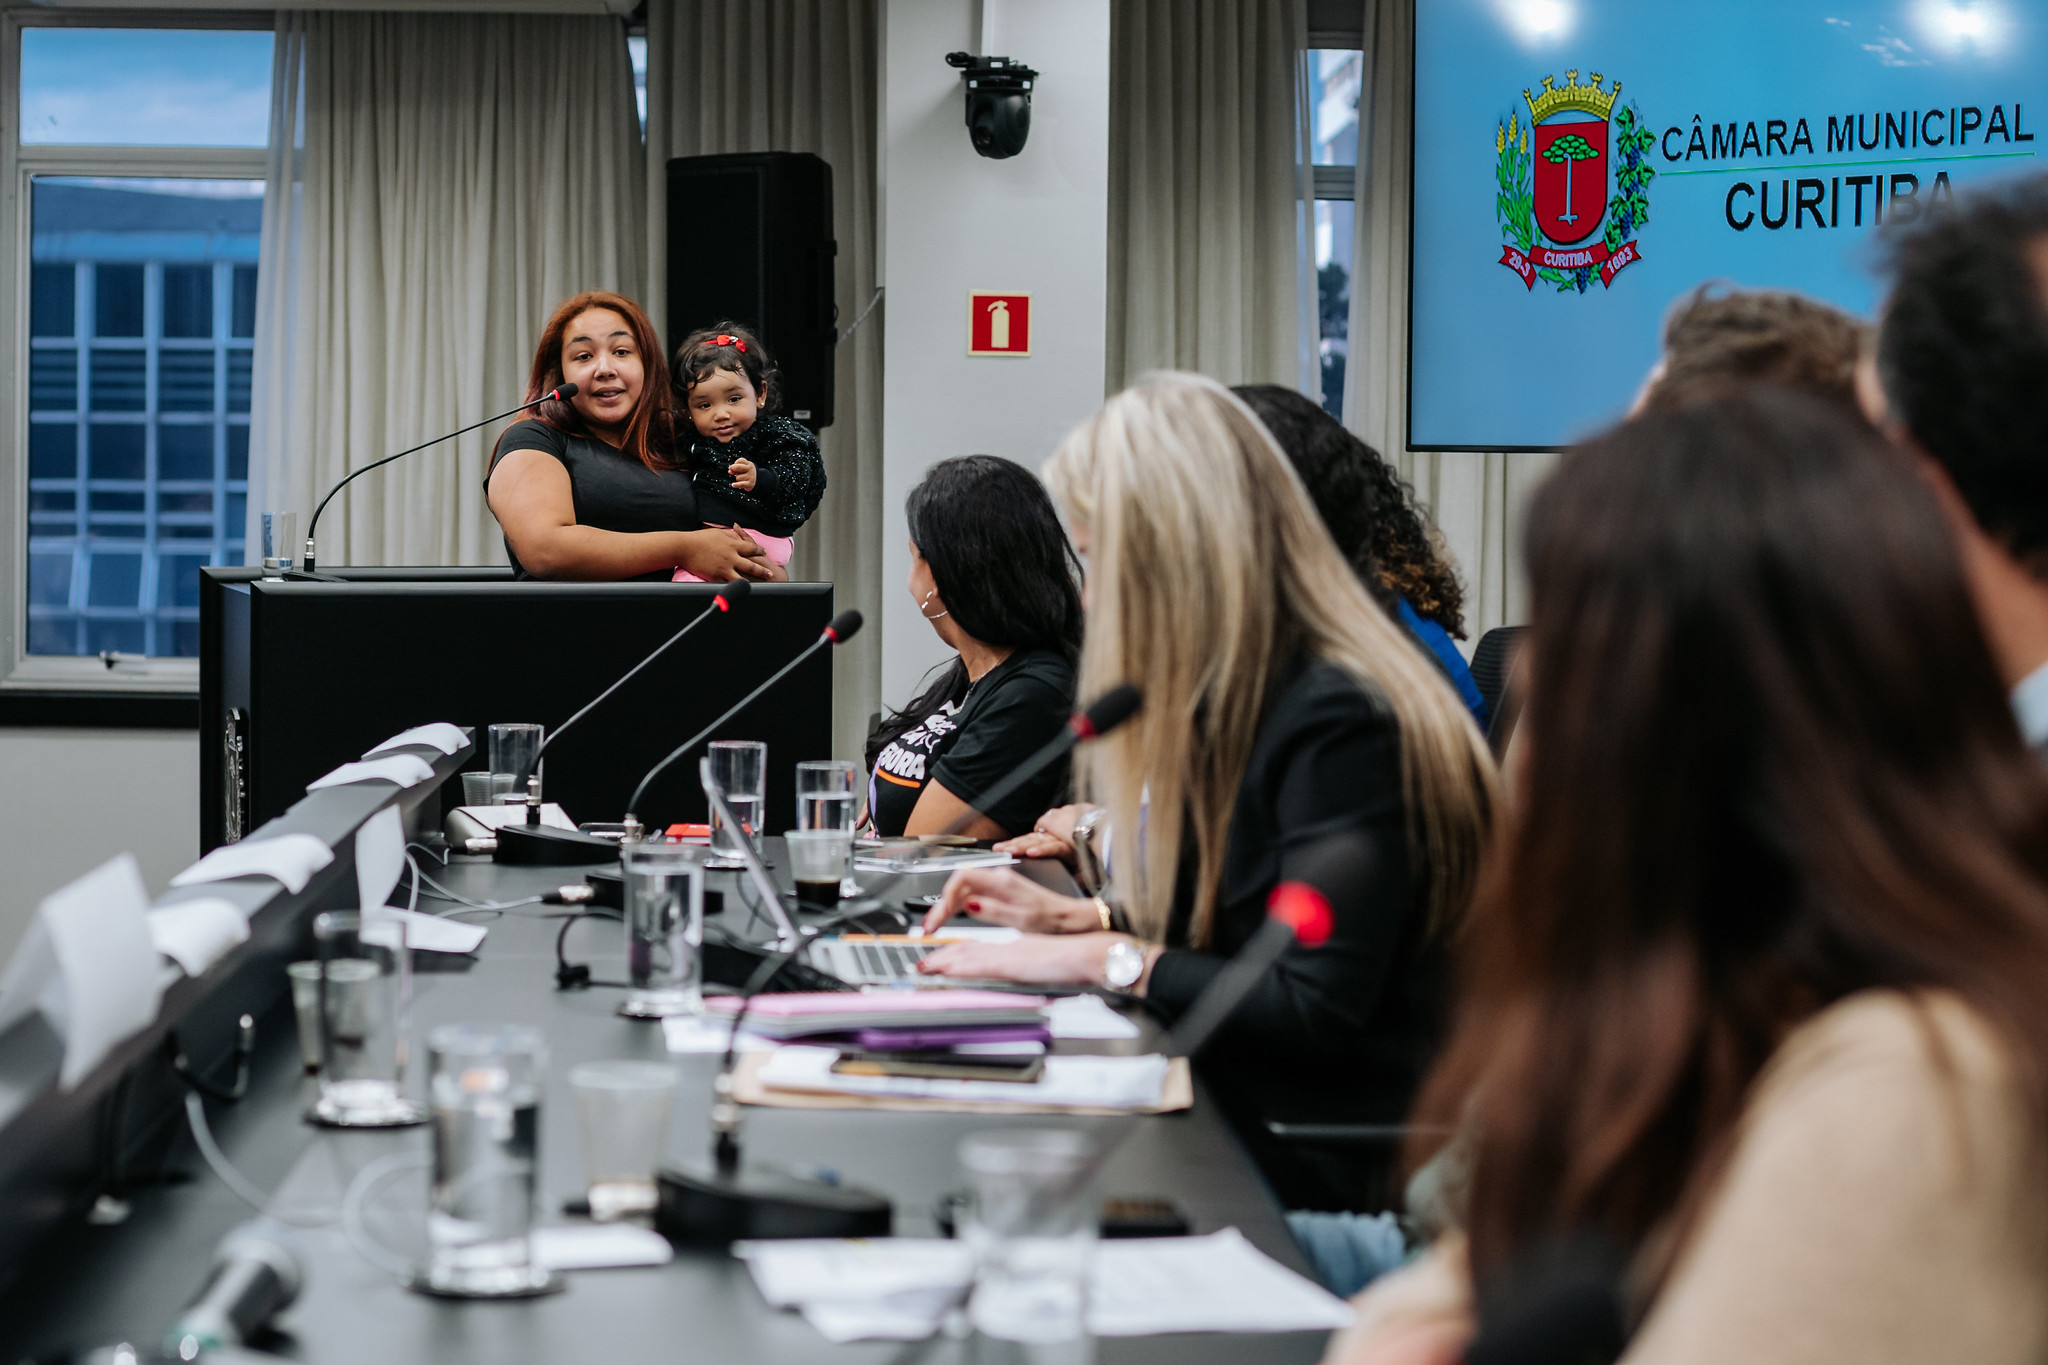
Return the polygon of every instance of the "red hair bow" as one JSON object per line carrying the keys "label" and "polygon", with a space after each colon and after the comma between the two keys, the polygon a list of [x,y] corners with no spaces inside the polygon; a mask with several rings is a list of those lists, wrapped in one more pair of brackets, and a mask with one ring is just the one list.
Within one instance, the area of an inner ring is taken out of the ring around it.
{"label": "red hair bow", "polygon": [[732,346],[742,353],[746,352],[746,344],[744,340],[729,334],[720,334],[713,338],[713,344],[721,346]]}

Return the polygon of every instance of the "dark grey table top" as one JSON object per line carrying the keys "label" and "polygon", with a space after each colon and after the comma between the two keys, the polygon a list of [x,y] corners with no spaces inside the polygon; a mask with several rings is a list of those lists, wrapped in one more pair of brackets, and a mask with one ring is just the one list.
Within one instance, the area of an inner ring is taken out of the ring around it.
{"label": "dark grey table top", "polygon": [[[798,1316],[766,1307],[741,1264],[722,1254],[683,1252],[666,1267],[572,1273],[566,1293],[525,1303],[453,1304],[416,1296],[356,1252],[334,1225],[299,1232],[307,1276],[302,1299],[282,1317],[279,1353],[311,1362],[475,1362],[492,1365],[582,1360],[775,1361],[823,1359],[943,1362],[975,1358],[973,1342],[827,1344]],[[1076,1123],[1105,1130],[1127,1121],[1138,1126],[1103,1173],[1104,1195],[1172,1198],[1202,1233],[1234,1225],[1267,1254],[1298,1270],[1304,1265],[1277,1208],[1212,1105],[1201,1095],[1190,1113],[1131,1119],[1056,1119],[749,1108],[744,1138],[749,1162],[830,1168],[895,1200],[898,1235],[934,1235],[933,1201],[958,1183],[954,1152],[964,1134],[999,1123]],[[203,1278],[217,1239],[252,1213],[204,1169],[188,1143],[174,1163],[196,1178],[140,1193],[125,1224],[75,1227],[50,1239],[22,1278],[0,1295],[0,1347],[7,1361],[120,1339],[153,1345]],[[419,974],[414,1034],[461,1019],[538,1025],[550,1042],[550,1080],[542,1111],[542,1222],[562,1222],[561,1203],[581,1192],[581,1164],[567,1068],[590,1057],[667,1057],[658,1025],[618,1017],[616,989],[553,990],[556,921],[535,907],[484,918],[491,933],[468,971]],[[333,1210],[355,1172],[388,1154],[426,1152],[426,1130],[338,1134],[301,1123],[312,1085],[302,1078],[288,1009],[267,1019],[249,1098],[229,1110],[213,1105],[215,1129],[232,1160],[285,1210]],[[1101,1361],[1317,1360],[1323,1333],[1192,1335],[1103,1340]],[[709,1086],[717,1058],[687,1055],[669,1154],[677,1164],[708,1167]],[[423,1249],[424,1173],[397,1175],[370,1200],[369,1231],[407,1255]],[[452,889],[473,899],[507,901],[574,879],[562,870],[505,868],[458,858],[446,871],[427,866]],[[607,979],[624,973],[617,922],[592,919],[571,930],[570,953]]]}

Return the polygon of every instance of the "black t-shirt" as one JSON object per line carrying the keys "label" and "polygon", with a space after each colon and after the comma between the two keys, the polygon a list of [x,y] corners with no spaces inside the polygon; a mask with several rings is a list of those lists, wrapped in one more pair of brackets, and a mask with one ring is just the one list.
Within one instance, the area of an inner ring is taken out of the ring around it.
{"label": "black t-shirt", "polygon": [[[1019,650],[882,749],[870,779],[869,806],[878,836],[900,836],[927,782],[935,778],[955,796],[979,809],[979,797],[1061,729],[1071,713],[1075,682],[1072,665],[1052,650]],[[1066,786],[1067,764],[1061,759],[995,807],[981,812],[1011,834],[1026,830]]]}
{"label": "black t-shirt", "polygon": [[1392,1154],[1280,1144],[1265,1130],[1266,1121],[1393,1124],[1403,1121],[1440,1037],[1444,988],[1443,943],[1428,925],[1427,878],[1411,875],[1397,724],[1388,708],[1335,664],[1316,660],[1282,678],[1257,734],[1232,812],[1209,942],[1202,950],[1189,947],[1196,875],[1190,830],[1165,937],[1168,949],[1154,965],[1147,1005],[1167,1020],[1177,1019],[1266,919],[1266,899],[1281,877],[1303,875],[1302,861],[1329,835],[1354,840],[1369,871],[1353,895],[1333,898],[1333,935],[1320,949],[1290,948],[1239,1006],[1197,1062],[1206,1080],[1283,1203],[1292,1208],[1374,1207]]}
{"label": "black t-shirt", "polygon": [[[553,455],[566,469],[570,478],[576,524],[622,533],[693,531],[703,528],[690,475],[686,470],[651,470],[633,456],[592,437],[567,433],[531,418],[511,426],[498,443],[498,451],[537,450]],[[518,579],[531,578],[506,540],[506,550]],[[672,569],[640,576],[663,582],[672,577]]]}

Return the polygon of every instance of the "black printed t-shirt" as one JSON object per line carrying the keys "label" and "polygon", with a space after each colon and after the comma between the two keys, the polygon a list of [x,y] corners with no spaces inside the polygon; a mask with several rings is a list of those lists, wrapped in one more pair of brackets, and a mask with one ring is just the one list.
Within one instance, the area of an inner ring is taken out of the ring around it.
{"label": "black printed t-shirt", "polygon": [[[926,784],[935,778],[955,796],[979,809],[981,796],[1063,727],[1071,713],[1075,682],[1072,665],[1052,650],[1029,650],[1016,652],[881,750],[869,783],[869,807],[879,837],[901,836]],[[1068,768],[1064,758],[984,814],[1011,834],[1027,829],[1066,787]]]}
{"label": "black printed t-shirt", "polygon": [[[525,420],[509,428],[498,444],[498,451],[538,450],[555,457],[570,476],[573,508],[577,524],[622,533],[693,531],[703,529],[692,479],[687,469],[652,471],[637,458],[592,437],[564,432],[537,420]],[[517,579],[533,577],[519,561],[508,539],[505,547]],[[668,581],[674,570],[664,569],[639,577],[653,581]]]}

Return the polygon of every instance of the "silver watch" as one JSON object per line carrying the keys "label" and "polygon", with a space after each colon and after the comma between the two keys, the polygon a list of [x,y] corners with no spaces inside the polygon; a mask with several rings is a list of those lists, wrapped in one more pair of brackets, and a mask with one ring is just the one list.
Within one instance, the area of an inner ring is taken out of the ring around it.
{"label": "silver watch", "polygon": [[1143,974],[1145,966],[1145,953],[1138,945],[1127,939],[1118,939],[1109,946],[1105,955],[1103,967],[1104,985],[1123,992],[1133,986]]}

